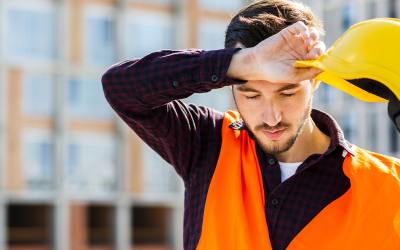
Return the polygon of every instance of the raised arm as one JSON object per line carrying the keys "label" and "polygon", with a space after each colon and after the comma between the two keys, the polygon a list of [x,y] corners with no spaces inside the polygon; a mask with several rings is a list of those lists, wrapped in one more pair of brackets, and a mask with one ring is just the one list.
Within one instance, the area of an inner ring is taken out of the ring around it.
{"label": "raised arm", "polygon": [[205,52],[198,50],[170,51],[161,51],[150,54],[140,59],[124,61],[113,66],[105,73],[102,79],[103,87],[106,98],[111,106],[124,121],[151,147],[177,170],[184,180],[188,180],[193,167],[204,152],[201,152],[202,144],[206,144],[208,140],[220,140],[220,133],[223,116],[221,112],[211,109],[185,104],[178,100],[188,97],[194,93],[202,93],[228,85],[236,84],[237,82],[225,77],[233,54],[239,49],[227,49]]}
{"label": "raised arm", "polygon": [[323,71],[315,68],[305,69],[298,69],[294,68],[296,60],[316,59],[321,56],[325,49],[325,43],[318,41],[318,32],[314,29],[310,29],[302,22],[297,22],[277,34],[266,39],[253,48],[237,48],[204,52],[199,50],[169,51],[161,51],[150,54],[140,59],[124,61],[111,67],[104,75],[102,80],[105,96],[112,107],[125,122],[151,147],[176,169],[185,181],[189,180],[194,167],[200,157],[206,157],[204,150],[219,150],[220,134],[223,116],[221,112],[212,109],[183,104],[179,99],[187,98],[194,93],[201,93],[225,86],[241,83],[230,79],[249,80],[262,80],[275,83],[294,83],[314,78]]}

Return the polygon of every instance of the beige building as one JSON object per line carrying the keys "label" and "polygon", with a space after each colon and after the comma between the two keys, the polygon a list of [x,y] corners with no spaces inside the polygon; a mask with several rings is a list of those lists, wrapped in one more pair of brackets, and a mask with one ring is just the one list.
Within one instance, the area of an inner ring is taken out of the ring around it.
{"label": "beige building", "polygon": [[[208,49],[221,48],[223,41],[222,33],[230,18],[243,4],[240,0],[183,0],[131,0],[0,0],[0,78],[0,170],[0,249],[21,250],[55,249],[59,250],[112,249],[164,250],[182,249],[183,205],[183,184],[172,168],[146,146],[117,116],[105,100],[100,81],[102,74],[112,64],[130,58],[140,57],[156,50],[201,47]],[[229,98],[209,101],[205,104],[224,109],[231,108],[230,93],[225,91],[224,95]]]}
{"label": "beige building", "polygon": [[[248,2],[244,0],[0,0],[0,235],[0,250],[80,250],[99,249],[182,250],[183,184],[172,168],[153,152],[126,126],[105,101],[100,82],[103,73],[111,64],[130,58],[140,57],[159,49],[201,48],[207,50],[223,48],[224,32],[231,16]],[[315,106],[332,114],[341,125],[347,138],[358,145],[383,153],[400,156],[399,136],[394,130],[386,114],[386,104],[370,104],[364,103],[323,84],[315,95]],[[350,24],[374,17],[399,16],[400,3],[394,0],[359,1],[314,0],[308,3],[324,19],[327,32],[326,41],[328,45],[332,44]],[[229,87],[200,95],[193,95],[188,101],[225,111],[233,108]]]}

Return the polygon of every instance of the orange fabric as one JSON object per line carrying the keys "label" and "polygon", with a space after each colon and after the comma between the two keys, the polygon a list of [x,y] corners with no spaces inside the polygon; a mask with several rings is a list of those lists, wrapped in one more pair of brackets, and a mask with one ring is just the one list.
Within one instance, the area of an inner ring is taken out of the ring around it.
{"label": "orange fabric", "polygon": [[254,249],[272,250],[264,211],[264,193],[261,174],[256,154],[254,141],[248,138],[246,131],[235,131],[228,128],[228,125],[235,120],[239,119],[238,113],[228,112],[225,116],[222,129],[222,145],[218,163],[211,182],[207,196],[203,220],[202,233],[197,250],[248,249],[256,250]]}
{"label": "orange fabric", "polygon": [[[360,249],[367,250],[400,250],[400,160],[384,156],[353,147],[355,157],[348,153],[343,165],[344,172],[351,182],[351,187],[346,193],[323,209],[293,240],[287,249],[292,250],[348,250]],[[221,250],[225,249],[250,250],[258,249],[272,250],[269,237],[264,211],[264,193],[261,174],[255,150],[255,143],[249,137],[246,131],[237,131],[227,128],[230,123],[240,118],[238,112],[228,111],[225,115],[222,130],[222,146],[217,166],[208,191],[203,220],[202,234],[198,245],[197,250]]]}

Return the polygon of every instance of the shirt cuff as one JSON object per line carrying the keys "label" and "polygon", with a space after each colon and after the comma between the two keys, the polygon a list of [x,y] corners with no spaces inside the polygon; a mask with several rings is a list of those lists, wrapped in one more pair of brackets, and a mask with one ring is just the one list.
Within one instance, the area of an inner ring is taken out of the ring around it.
{"label": "shirt cuff", "polygon": [[207,51],[203,52],[200,57],[200,63],[199,78],[198,82],[202,84],[209,84],[214,86],[212,87],[222,87],[227,85],[242,84],[248,81],[244,81],[234,80],[225,76],[228,70],[233,56],[240,48],[230,48],[226,49]]}

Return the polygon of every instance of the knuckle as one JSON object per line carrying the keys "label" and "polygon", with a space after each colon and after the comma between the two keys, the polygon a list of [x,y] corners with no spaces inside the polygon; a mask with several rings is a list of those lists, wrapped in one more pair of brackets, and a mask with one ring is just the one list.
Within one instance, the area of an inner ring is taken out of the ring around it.
{"label": "knuckle", "polygon": [[314,38],[316,39],[320,37],[319,36],[318,33],[314,32],[310,32],[310,35]]}
{"label": "knuckle", "polygon": [[297,21],[296,24],[298,24],[302,26],[307,26],[304,24],[305,23],[301,21]]}

